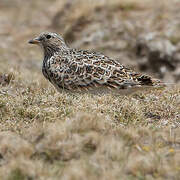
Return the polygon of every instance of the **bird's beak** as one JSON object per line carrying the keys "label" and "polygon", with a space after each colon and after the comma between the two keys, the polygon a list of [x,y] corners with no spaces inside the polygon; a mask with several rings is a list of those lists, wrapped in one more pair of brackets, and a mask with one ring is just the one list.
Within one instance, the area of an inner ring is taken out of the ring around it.
{"label": "bird's beak", "polygon": [[28,43],[33,44],[39,44],[40,42],[39,38],[35,38],[33,39],[28,41]]}

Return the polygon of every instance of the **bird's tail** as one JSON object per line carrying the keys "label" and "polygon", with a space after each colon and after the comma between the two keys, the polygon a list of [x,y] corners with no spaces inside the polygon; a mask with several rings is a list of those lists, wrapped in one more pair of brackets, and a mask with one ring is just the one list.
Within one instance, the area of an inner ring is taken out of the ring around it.
{"label": "bird's tail", "polygon": [[137,78],[140,84],[143,86],[155,87],[160,88],[166,87],[167,85],[174,84],[172,83],[166,83],[158,79],[155,79],[151,77],[146,75],[143,75]]}
{"label": "bird's tail", "polygon": [[162,81],[158,79],[153,79],[152,77],[151,82],[152,80],[152,86],[155,87],[161,87],[159,88],[163,87],[162,88],[167,86],[167,84]]}

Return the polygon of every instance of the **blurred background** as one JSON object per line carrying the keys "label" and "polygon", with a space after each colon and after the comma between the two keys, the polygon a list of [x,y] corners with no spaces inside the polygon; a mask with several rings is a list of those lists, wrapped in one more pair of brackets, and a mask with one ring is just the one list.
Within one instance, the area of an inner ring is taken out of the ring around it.
{"label": "blurred background", "polygon": [[179,9],[180,5],[180,0],[168,0],[164,1],[148,0],[69,0],[30,0],[26,1],[22,0],[0,0],[0,73],[8,73],[11,71],[26,71],[39,73],[42,61],[42,53],[38,48],[27,43],[29,40],[43,31],[49,31],[56,32],[63,36],[70,47],[81,49],[86,49],[101,52],[136,70],[150,74],[167,82],[171,82],[175,83],[180,81],[180,13]]}

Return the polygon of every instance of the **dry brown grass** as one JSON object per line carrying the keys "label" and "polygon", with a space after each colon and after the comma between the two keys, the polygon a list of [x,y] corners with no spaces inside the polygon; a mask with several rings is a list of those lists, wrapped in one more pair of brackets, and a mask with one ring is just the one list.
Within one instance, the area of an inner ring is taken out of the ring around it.
{"label": "dry brown grass", "polygon": [[[57,93],[55,89],[45,80],[41,73],[41,63],[42,55],[37,47],[31,47],[26,43],[36,33],[48,29],[55,10],[57,11],[60,7],[50,1],[27,1],[16,0],[14,5],[7,1],[3,0],[2,7],[0,14],[0,36],[1,40],[0,45],[0,84],[4,77],[9,77],[7,82],[0,87],[0,179],[9,180],[40,179],[63,179],[67,180],[92,179],[172,179],[176,180],[180,175],[180,89],[180,85],[172,86],[165,89],[142,92],[138,92],[129,96],[114,96],[110,94],[99,96],[88,94],[81,95],[77,94]],[[138,5],[139,1],[121,1],[123,2],[116,1],[118,8],[130,11],[133,9],[141,9],[144,5]],[[19,8],[22,1],[23,3],[23,8]]]}

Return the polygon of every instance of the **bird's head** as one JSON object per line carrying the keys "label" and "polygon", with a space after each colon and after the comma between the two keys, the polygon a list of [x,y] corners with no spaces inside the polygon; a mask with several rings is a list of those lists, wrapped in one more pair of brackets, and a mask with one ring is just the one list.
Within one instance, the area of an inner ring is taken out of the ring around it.
{"label": "bird's head", "polygon": [[60,51],[61,50],[66,49],[68,48],[63,38],[59,35],[55,33],[48,32],[44,32],[42,33],[37,37],[36,37],[28,42],[31,44],[36,44],[40,46],[44,49],[44,53],[46,54],[47,53],[52,53],[56,51]]}

